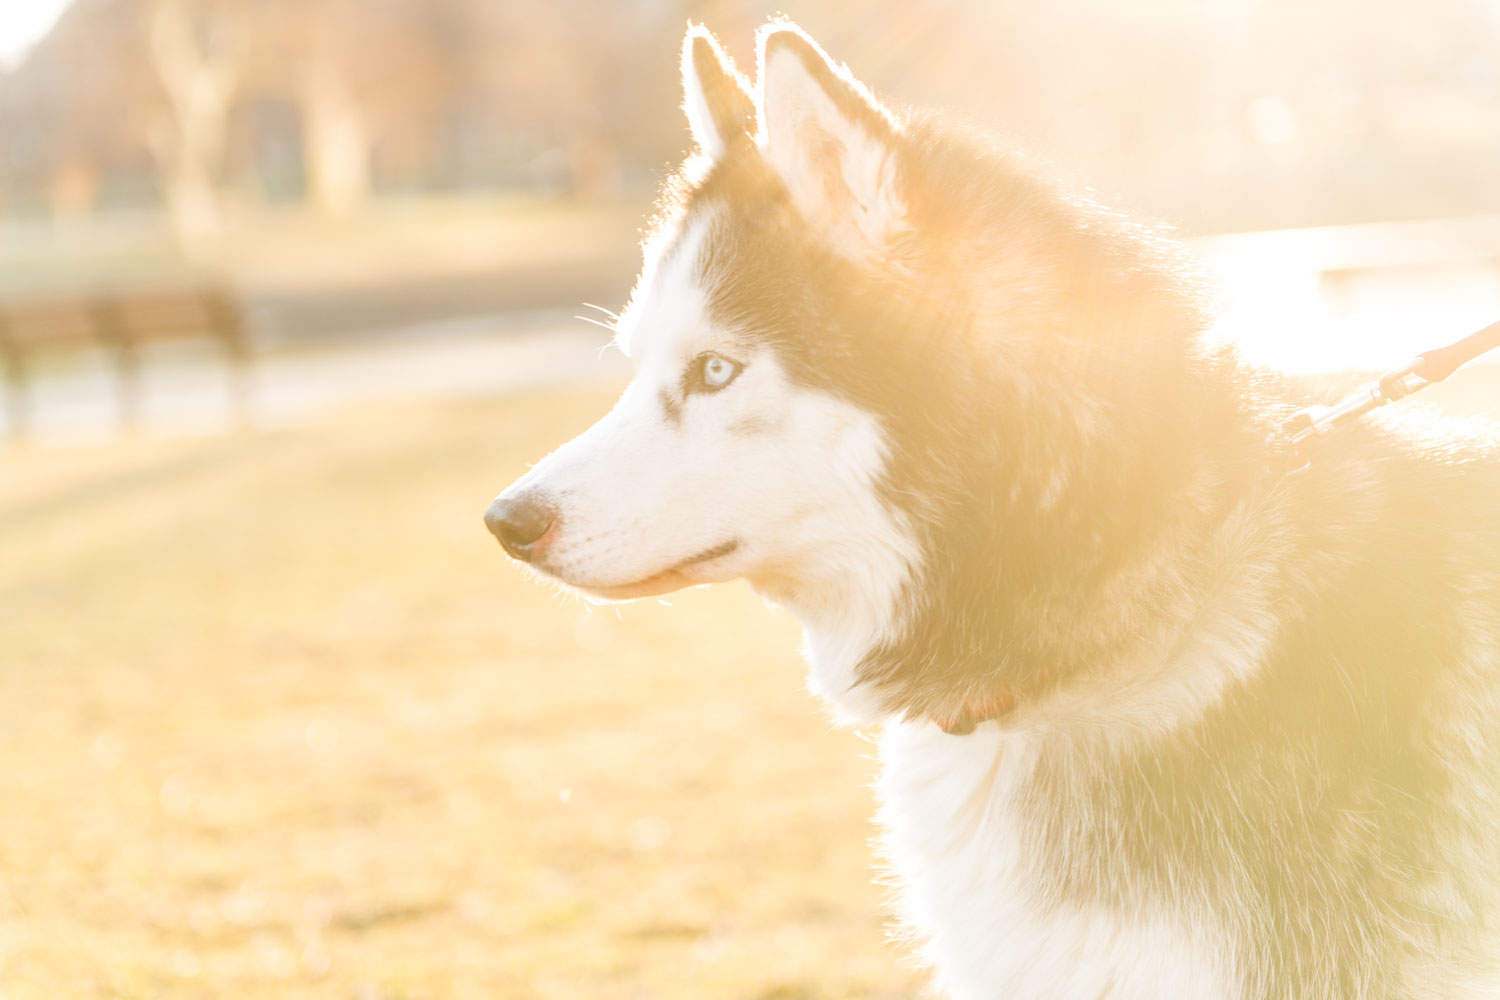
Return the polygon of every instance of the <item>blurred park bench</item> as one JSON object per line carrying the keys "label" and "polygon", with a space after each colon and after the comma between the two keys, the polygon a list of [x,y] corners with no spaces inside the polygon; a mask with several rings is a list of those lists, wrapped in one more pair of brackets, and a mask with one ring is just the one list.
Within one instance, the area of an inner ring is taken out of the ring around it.
{"label": "blurred park bench", "polygon": [[32,407],[31,388],[39,362],[56,362],[69,355],[102,350],[110,357],[115,372],[117,422],[122,429],[132,430],[140,425],[143,393],[142,372],[144,351],[151,344],[208,339],[217,343],[228,365],[228,390],[237,421],[248,422],[250,397],[250,352],[240,303],[227,289],[214,285],[143,289],[0,302],[0,362],[3,366],[10,442],[24,442],[29,432]]}

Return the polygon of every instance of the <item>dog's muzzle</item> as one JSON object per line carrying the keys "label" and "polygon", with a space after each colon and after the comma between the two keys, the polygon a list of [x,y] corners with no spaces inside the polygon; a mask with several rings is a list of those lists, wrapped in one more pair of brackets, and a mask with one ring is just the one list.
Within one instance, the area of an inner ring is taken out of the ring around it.
{"label": "dog's muzzle", "polygon": [[509,555],[523,562],[531,563],[545,546],[552,529],[557,523],[557,510],[539,497],[524,495],[516,497],[498,496],[485,511],[484,519],[487,527],[499,541]]}

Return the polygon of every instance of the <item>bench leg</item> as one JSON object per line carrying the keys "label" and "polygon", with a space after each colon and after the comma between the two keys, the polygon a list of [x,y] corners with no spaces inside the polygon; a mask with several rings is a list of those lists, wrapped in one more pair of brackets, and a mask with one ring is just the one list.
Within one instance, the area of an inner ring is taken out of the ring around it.
{"label": "bench leg", "polygon": [[139,353],[135,346],[127,340],[121,340],[116,346],[117,381],[117,410],[120,427],[127,433],[134,433],[140,430],[142,419],[142,408],[141,365]]}
{"label": "bench leg", "polygon": [[20,347],[0,341],[0,357],[4,360],[6,389],[7,437],[12,445],[19,446],[25,443],[29,437],[29,401],[26,383],[26,368]]}
{"label": "bench leg", "polygon": [[225,347],[232,426],[235,430],[242,431],[250,429],[253,425],[253,375],[250,355],[243,340],[239,337],[231,334],[225,338]]}
{"label": "bench leg", "polygon": [[243,432],[253,427],[253,371],[252,358],[246,328],[234,303],[226,296],[216,296],[210,304],[223,344],[228,368],[228,388],[234,428]]}

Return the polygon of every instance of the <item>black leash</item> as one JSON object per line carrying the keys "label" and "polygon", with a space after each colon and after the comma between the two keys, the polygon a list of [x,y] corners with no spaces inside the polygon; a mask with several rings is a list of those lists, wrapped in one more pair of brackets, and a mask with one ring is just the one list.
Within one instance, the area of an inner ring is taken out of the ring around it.
{"label": "black leash", "polygon": [[1425,352],[1406,364],[1359,388],[1332,406],[1312,406],[1295,413],[1282,424],[1280,433],[1289,450],[1288,470],[1304,469],[1309,460],[1309,446],[1314,439],[1326,436],[1377,408],[1404,398],[1415,392],[1446,379],[1462,366],[1489,351],[1500,347],[1500,321],[1447,346]]}

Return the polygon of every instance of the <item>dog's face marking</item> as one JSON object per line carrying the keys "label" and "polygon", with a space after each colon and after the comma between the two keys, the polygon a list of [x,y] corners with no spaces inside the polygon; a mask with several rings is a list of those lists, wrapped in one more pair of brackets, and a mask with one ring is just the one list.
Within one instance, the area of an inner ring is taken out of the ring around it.
{"label": "dog's face marking", "polygon": [[[876,191],[854,191],[873,146],[861,123],[844,121],[803,58],[783,52],[762,75],[766,91],[757,108],[737,75],[705,35],[690,35],[685,55],[686,107],[702,154],[684,170],[702,183],[675,219],[648,242],[642,275],[617,324],[617,344],[633,363],[635,377],[613,409],[591,429],[544,460],[499,498],[540,497],[555,514],[554,527],[528,556],[532,567],[595,598],[627,599],[741,577],[803,618],[815,656],[813,686],[850,717],[871,721],[883,713],[869,692],[858,692],[857,666],[867,648],[891,636],[898,625],[893,609],[917,558],[915,544],[881,494],[889,450],[883,428],[870,410],[806,377],[806,355],[832,334],[812,315],[782,313],[773,324],[757,323],[743,304],[751,258],[777,257],[742,246],[748,218],[782,238],[817,209],[810,192],[825,190],[842,202],[875,200]],[[859,231],[833,235],[810,259],[834,253],[853,260],[863,254],[863,233],[877,233],[866,212]],[[775,294],[794,297],[819,274],[777,275]],[[706,180],[726,156],[739,173],[715,192]],[[818,161],[799,146],[828,150],[831,135],[838,150],[862,135],[858,148]],[[750,186],[754,198],[724,197],[724,185]],[[785,255],[810,252],[792,236]],[[752,118],[772,114],[759,128]]]}
{"label": "dog's face marking", "polygon": [[593,596],[612,599],[637,597],[744,576],[770,595],[790,603],[820,603],[839,578],[862,551],[887,551],[898,534],[876,488],[884,465],[885,445],[875,417],[835,396],[793,383],[772,343],[714,320],[709,304],[715,261],[716,217],[709,212],[680,234],[646,269],[633,299],[619,320],[618,344],[634,362],[635,377],[615,407],[593,427],[540,463],[505,493],[544,495],[557,512],[558,530],[532,562],[536,568]]}

